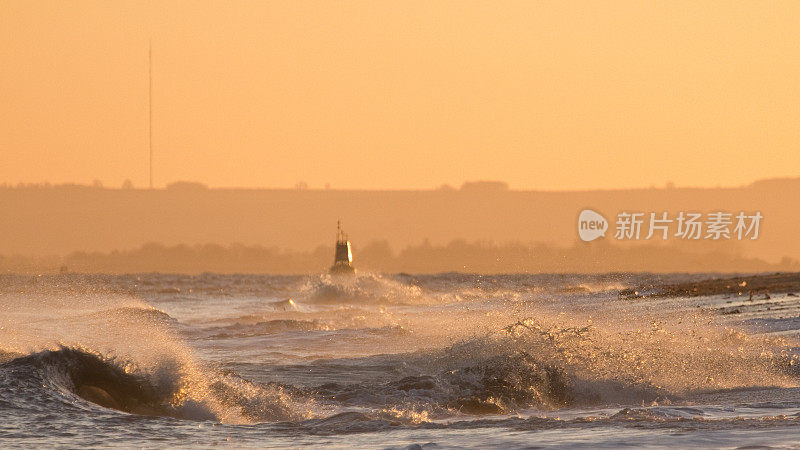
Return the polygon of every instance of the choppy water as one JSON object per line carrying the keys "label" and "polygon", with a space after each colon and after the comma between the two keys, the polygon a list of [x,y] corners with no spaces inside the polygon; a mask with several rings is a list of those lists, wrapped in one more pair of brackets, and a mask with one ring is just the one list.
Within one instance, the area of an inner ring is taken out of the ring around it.
{"label": "choppy water", "polygon": [[723,297],[620,299],[617,291],[628,287],[684,279],[692,276],[614,275],[529,275],[487,276],[446,274],[423,276],[363,274],[353,280],[335,280],[325,275],[296,277],[223,275],[182,276],[152,274],[120,276],[0,276],[0,446],[197,446],[228,444],[238,447],[321,445],[352,447],[608,446],[794,446],[800,439],[800,373],[795,345],[800,331],[800,298],[779,294],[768,300]]}

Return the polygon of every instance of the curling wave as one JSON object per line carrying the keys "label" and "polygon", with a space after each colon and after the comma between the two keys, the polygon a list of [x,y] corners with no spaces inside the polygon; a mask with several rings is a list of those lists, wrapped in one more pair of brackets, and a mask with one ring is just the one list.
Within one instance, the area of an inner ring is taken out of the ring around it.
{"label": "curling wave", "polygon": [[15,392],[14,402],[29,400],[30,406],[41,407],[44,399],[69,407],[77,397],[93,405],[132,414],[169,417],[193,420],[209,420],[239,423],[264,422],[305,419],[310,417],[310,400],[293,397],[302,395],[290,387],[273,384],[258,384],[249,382],[231,373],[213,374],[205,378],[208,384],[198,385],[192,375],[186,373],[186,368],[168,361],[159,367],[144,369],[131,362],[121,361],[85,349],[62,347],[15,358],[0,365],[1,380],[6,392]]}

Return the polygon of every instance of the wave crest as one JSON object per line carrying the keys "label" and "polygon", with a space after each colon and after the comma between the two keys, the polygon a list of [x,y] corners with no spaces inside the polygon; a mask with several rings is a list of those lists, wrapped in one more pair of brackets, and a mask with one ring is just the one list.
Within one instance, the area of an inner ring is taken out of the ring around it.
{"label": "wave crest", "polygon": [[416,304],[425,302],[421,288],[413,285],[409,285],[389,279],[377,274],[361,274],[351,279],[345,279],[335,278],[328,275],[322,275],[316,279],[310,279],[302,289],[300,297],[312,303],[327,304],[338,304],[342,303],[357,304]]}
{"label": "wave crest", "polygon": [[306,419],[310,417],[310,399],[296,399],[297,392],[290,393],[288,388],[276,384],[262,385],[248,382],[232,374],[213,374],[203,377],[188,373],[189,369],[176,360],[162,361],[157,367],[143,368],[133,362],[123,361],[81,348],[61,347],[16,358],[0,366],[6,375],[12,374],[10,382],[27,388],[31,397],[41,397],[41,388],[57,394],[75,395],[92,404],[132,414],[169,417],[193,420],[207,420],[242,423]]}

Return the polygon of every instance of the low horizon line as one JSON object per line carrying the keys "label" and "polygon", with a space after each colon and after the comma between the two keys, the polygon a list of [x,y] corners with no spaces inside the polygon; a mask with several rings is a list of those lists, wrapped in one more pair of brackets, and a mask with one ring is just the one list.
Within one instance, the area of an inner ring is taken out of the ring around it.
{"label": "low horizon line", "polygon": [[8,182],[0,182],[0,189],[12,189],[83,188],[124,191],[128,190],[145,191],[193,190],[226,191],[278,191],[301,192],[462,192],[537,192],[560,193],[590,192],[627,191],[671,190],[701,190],[742,189],[751,187],[759,183],[780,181],[789,182],[800,182],[800,176],[792,177],[781,177],[759,178],[747,183],[736,185],[718,185],[712,186],[690,185],[681,185],[671,182],[648,186],[604,188],[600,187],[584,188],[551,189],[543,188],[515,188],[500,180],[481,180],[465,181],[459,186],[454,186],[447,183],[443,183],[437,187],[421,188],[364,188],[342,187],[298,185],[291,187],[245,186],[212,186],[200,181],[177,180],[156,187],[138,186],[108,186],[100,184],[73,182],[54,183],[48,182],[19,182],[15,184]]}

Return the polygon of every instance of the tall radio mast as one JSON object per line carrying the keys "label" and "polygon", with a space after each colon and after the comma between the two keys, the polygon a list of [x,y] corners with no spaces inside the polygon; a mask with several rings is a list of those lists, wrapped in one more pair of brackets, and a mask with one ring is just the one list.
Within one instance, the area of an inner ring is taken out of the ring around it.
{"label": "tall radio mast", "polygon": [[149,184],[151,191],[153,188],[153,154],[152,133],[153,135],[152,126],[152,89],[153,85],[152,76],[152,40],[150,40],[149,45],[149,122],[148,126],[149,134]]}

